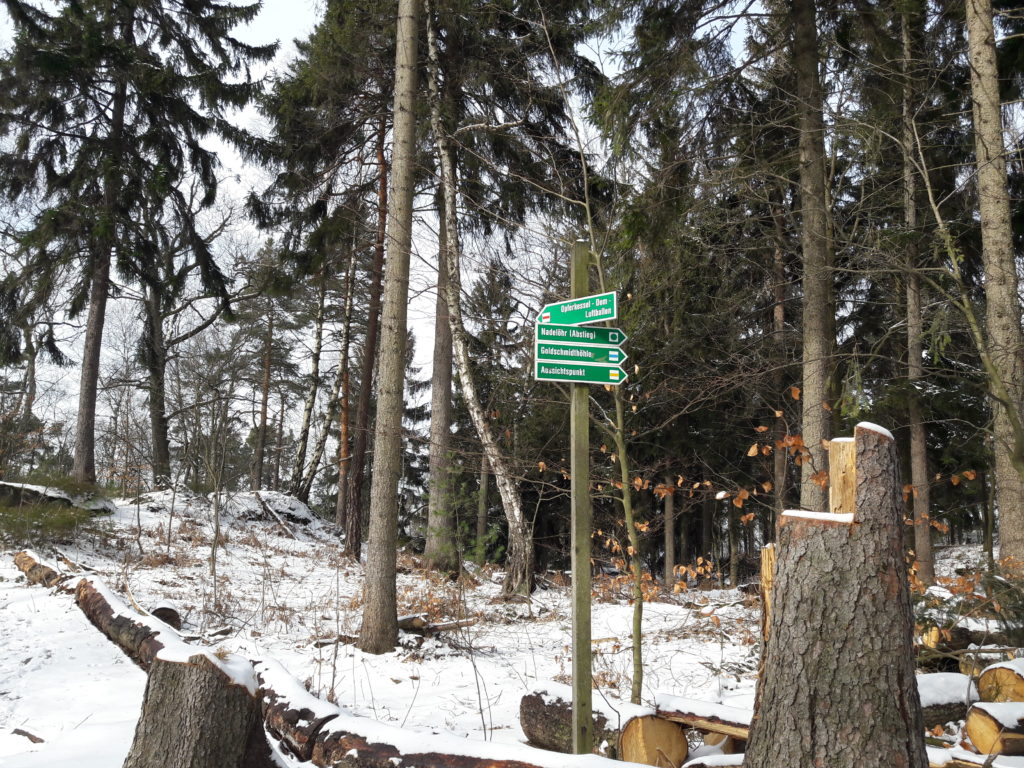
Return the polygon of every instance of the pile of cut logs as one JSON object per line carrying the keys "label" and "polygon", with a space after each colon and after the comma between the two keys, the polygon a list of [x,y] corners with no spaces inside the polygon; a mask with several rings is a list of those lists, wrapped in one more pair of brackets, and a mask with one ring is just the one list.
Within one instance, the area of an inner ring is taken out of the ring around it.
{"label": "pile of cut logs", "polygon": [[[653,709],[595,699],[594,724],[595,741],[604,755],[627,761],[666,768],[684,765],[688,768],[700,768],[702,756],[743,753],[748,739],[752,710],[664,694],[656,696]],[[571,752],[571,689],[557,682],[536,687],[521,700],[520,725],[532,745],[565,753]],[[924,720],[929,728],[962,719],[979,706],[970,704],[977,697],[969,676],[955,673],[932,673],[917,676]],[[1006,665],[1000,664],[999,689],[1007,694],[1011,689],[1024,696],[1024,660],[1020,660],[1020,673],[1010,682]],[[687,730],[700,732],[705,748],[688,763]],[[1016,737],[1024,748],[1024,704],[1020,704],[1021,725]],[[1004,738],[1015,738],[1004,733]]]}
{"label": "pile of cut logs", "polygon": [[1014,659],[987,666],[978,678],[978,690],[981,700],[973,704],[967,714],[965,731],[974,747],[983,754],[1024,755],[1024,659]]}

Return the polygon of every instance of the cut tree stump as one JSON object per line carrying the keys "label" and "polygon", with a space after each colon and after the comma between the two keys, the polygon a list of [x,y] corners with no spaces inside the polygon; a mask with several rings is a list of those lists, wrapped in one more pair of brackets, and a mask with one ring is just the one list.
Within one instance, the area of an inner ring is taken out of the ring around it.
{"label": "cut tree stump", "polygon": [[630,719],[622,730],[619,740],[619,755],[622,760],[665,768],[675,768],[685,762],[688,752],[688,745],[685,729],[677,723],[652,715],[647,715]]}
{"label": "cut tree stump", "polygon": [[1024,659],[1013,659],[988,666],[981,673],[978,680],[978,689],[982,702],[1024,702]]}
{"label": "cut tree stump", "polygon": [[[913,663],[913,621],[903,546],[904,528],[897,451],[891,434],[884,429],[864,422],[855,428],[853,449],[830,454],[830,476],[841,489],[855,488],[855,506],[842,512],[784,512],[779,521],[772,611],[762,677],[757,696],[758,707],[746,751],[744,768],[788,768],[885,766],[889,768],[924,768],[928,765],[922,716]],[[854,467],[842,463],[843,454],[854,455]]]}
{"label": "cut tree stump", "polygon": [[975,748],[983,754],[1024,755],[1024,704],[1017,702],[982,702],[972,706],[968,713],[965,727],[965,731]]}
{"label": "cut tree stump", "polygon": [[262,716],[256,696],[229,676],[205,654],[197,654],[184,662],[168,661],[157,657],[150,666],[142,708],[134,739],[123,768],[272,768],[274,764],[264,732]]}

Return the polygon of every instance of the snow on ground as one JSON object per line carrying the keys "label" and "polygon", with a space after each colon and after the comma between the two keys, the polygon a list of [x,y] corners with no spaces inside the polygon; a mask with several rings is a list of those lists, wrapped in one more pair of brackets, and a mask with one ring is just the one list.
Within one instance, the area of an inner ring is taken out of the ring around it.
{"label": "snow on ground", "polygon": [[[171,599],[183,614],[182,634],[197,644],[239,652],[251,659],[274,658],[317,695],[338,702],[354,714],[405,727],[442,729],[473,739],[517,744],[525,739],[518,722],[519,699],[537,683],[569,680],[571,615],[568,592],[562,587],[536,591],[530,604],[499,601],[501,573],[487,569],[457,583],[419,569],[414,556],[400,557],[399,614],[426,613],[432,621],[475,617],[475,625],[427,638],[403,634],[398,650],[380,657],[363,653],[350,644],[361,622],[361,566],[339,555],[331,525],[310,521],[295,501],[276,494],[239,494],[222,504],[222,547],[218,550],[216,584],[209,570],[214,515],[206,498],[163,492],[117,502],[116,512],[58,550],[73,561],[96,570],[112,589],[146,609]],[[144,675],[84,619],[70,597],[13,582],[18,575],[9,552],[0,554],[0,708],[0,765],[59,765],[63,755],[98,750],[94,765],[119,765],[130,744],[144,686]],[[747,707],[753,702],[758,609],[736,590],[692,591],[644,604],[645,703],[659,692]],[[610,707],[628,699],[631,663],[629,643],[632,609],[618,587],[597,583],[602,596],[593,606],[594,675]],[[39,745],[10,732],[19,727],[45,739]],[[277,514],[262,514],[263,503]]]}
{"label": "snow on ground", "polygon": [[[251,659],[275,659],[317,696],[337,702],[353,714],[408,728],[442,729],[472,739],[514,744],[525,740],[518,721],[520,698],[537,684],[570,681],[570,598],[565,588],[538,589],[529,605],[499,600],[501,574],[487,569],[457,583],[419,569],[415,557],[401,555],[398,581],[399,613],[425,613],[434,621],[474,617],[476,624],[429,638],[403,634],[397,651],[379,656],[361,653],[352,643],[360,624],[362,566],[339,555],[331,525],[310,519],[296,501],[278,494],[239,494],[222,504],[221,545],[216,558],[216,581],[210,573],[213,509],[204,497],[163,492],[117,502],[116,512],[57,549],[72,560],[93,569],[119,594],[147,609],[171,599],[183,615],[182,633],[193,643],[240,653]],[[7,551],[0,560],[0,764],[13,767],[76,764],[87,768],[120,764],[130,744],[146,676],[85,620],[70,596],[24,585]],[[691,590],[644,604],[644,704],[651,705],[657,693],[746,708],[753,704],[759,608],[736,590]],[[629,638],[632,610],[620,587],[597,580],[593,608],[594,676],[607,707],[628,700],[631,664]],[[45,740],[38,744],[11,732],[19,728]]]}
{"label": "snow on ground", "polygon": [[[7,768],[72,765],[82,768],[97,768],[121,765],[130,746],[146,680],[145,674],[88,622],[69,596],[56,596],[41,588],[26,586],[8,555],[0,557],[0,764]],[[35,744],[17,729],[43,740]]]}

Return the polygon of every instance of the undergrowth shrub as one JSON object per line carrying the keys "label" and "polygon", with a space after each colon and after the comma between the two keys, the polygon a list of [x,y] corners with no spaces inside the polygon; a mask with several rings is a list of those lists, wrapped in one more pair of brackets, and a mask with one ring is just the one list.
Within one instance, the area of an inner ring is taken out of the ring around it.
{"label": "undergrowth shrub", "polygon": [[0,545],[9,548],[33,547],[38,548],[48,544],[66,543],[74,539],[80,529],[91,524],[93,520],[93,514],[88,511],[57,502],[42,502],[16,506],[0,505]]}

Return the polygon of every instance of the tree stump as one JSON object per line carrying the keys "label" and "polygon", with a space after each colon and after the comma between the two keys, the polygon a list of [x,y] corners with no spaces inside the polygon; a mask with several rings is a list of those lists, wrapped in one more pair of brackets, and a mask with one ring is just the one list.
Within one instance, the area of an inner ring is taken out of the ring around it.
{"label": "tree stump", "polygon": [[133,742],[123,768],[270,768],[274,765],[263,729],[263,720],[258,701],[246,688],[236,683],[205,654],[198,654],[183,662],[167,661],[158,657],[151,664],[140,718],[137,725]]}
{"label": "tree stump", "polygon": [[674,768],[684,763],[688,754],[688,743],[685,731],[679,724],[653,715],[648,715],[634,718],[628,721],[622,731],[619,741],[619,758],[625,761],[666,768]]}
{"label": "tree stump", "polygon": [[[903,546],[904,529],[896,449],[891,435],[882,428],[860,423],[855,430],[854,449],[855,506],[842,514],[785,512],[780,519],[771,623],[756,711],[744,764],[748,768],[862,768],[869,765],[893,768],[926,768],[928,763],[923,735],[923,723],[913,664],[913,623]],[[832,476],[843,473],[845,488],[852,468],[836,460],[842,452],[832,457]]]}

